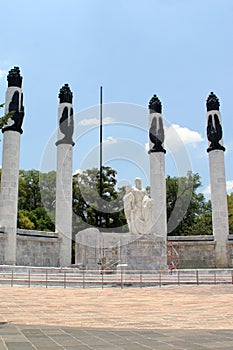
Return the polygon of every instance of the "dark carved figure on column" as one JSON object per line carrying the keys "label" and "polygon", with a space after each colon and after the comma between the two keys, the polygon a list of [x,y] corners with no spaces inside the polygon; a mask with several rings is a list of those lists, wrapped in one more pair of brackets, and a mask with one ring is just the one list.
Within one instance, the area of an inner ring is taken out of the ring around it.
{"label": "dark carved figure on column", "polygon": [[[217,113],[213,113],[208,115],[207,126],[207,137],[210,143],[209,148],[208,146],[207,152],[209,152],[213,150],[220,150],[225,151],[225,147],[220,144],[220,140],[221,140],[223,136],[222,127]],[[207,99],[206,105],[207,109],[207,112],[212,111],[219,111],[219,109],[220,105],[219,100],[216,95],[212,92],[211,92]]]}
{"label": "dark carved figure on column", "polygon": [[[154,144],[152,148],[149,151],[149,153],[154,152],[161,152],[166,153],[166,151],[163,147],[164,139],[164,134],[163,121],[161,116],[154,116],[152,120],[151,126],[149,131],[149,135],[150,141]],[[148,106],[151,114],[157,113],[160,114],[162,113],[162,106],[161,102],[155,93],[151,99]]]}
{"label": "dark carved figure on column", "polygon": [[64,135],[63,139],[57,141],[56,144],[56,145],[61,144],[70,144],[74,147],[74,143],[72,138],[73,136],[74,127],[73,116],[73,108],[64,107],[61,118],[60,117],[59,123],[59,127],[62,134],[64,134]]}
{"label": "dark carved figure on column", "polygon": [[[72,138],[73,136],[74,129],[73,112],[73,108],[69,105],[64,107],[62,113],[61,117],[59,121],[59,127],[62,134],[64,134],[64,137],[56,142],[56,145],[61,144],[70,144],[74,147],[74,143]],[[64,84],[59,93],[60,104],[65,103],[72,104],[72,101],[73,95],[68,84]]]}
{"label": "dark carved figure on column", "polygon": [[10,70],[7,77],[8,83],[8,87],[17,87],[21,88],[22,84],[22,76],[20,75],[20,71],[19,67],[14,67],[14,68]]}
{"label": "dark carved figure on column", "polygon": [[150,112],[150,114],[155,113],[160,113],[161,115],[162,111],[162,106],[161,102],[155,93],[151,99],[149,103],[149,107],[148,105]]}
{"label": "dark carved figure on column", "polygon": [[59,95],[60,103],[72,103],[72,99],[73,95],[68,84],[64,84],[64,85],[60,90]]}
{"label": "dark carved figure on column", "polygon": [[212,92],[211,92],[207,99],[206,103],[207,111],[207,112],[209,111],[216,110],[220,111],[219,110],[220,105],[219,100],[216,95]]}
{"label": "dark carved figure on column", "polygon": [[[15,91],[12,97],[12,99],[10,103],[9,104],[9,112],[14,112],[13,116],[9,119],[8,124],[10,124],[10,125],[5,126],[2,130],[3,134],[6,131],[10,130],[12,131],[16,131],[22,134],[23,132],[22,127],[24,115],[23,97],[23,93],[21,93],[21,102],[20,99],[20,95],[19,91]],[[11,122],[12,122],[11,125],[10,122]]]}
{"label": "dark carved figure on column", "polygon": [[209,152],[213,150],[221,150],[225,151],[225,147],[222,146],[219,142],[222,138],[222,127],[217,114],[213,114],[215,115],[213,117],[211,113],[208,117],[207,130],[207,137],[210,142],[210,144],[207,150],[207,152]]}
{"label": "dark carved figure on column", "polygon": [[163,147],[164,139],[164,131],[162,118],[160,115],[159,117],[155,116],[156,117],[153,117],[151,125],[149,132],[149,136],[150,140],[154,145],[153,146],[149,151],[149,153],[154,152],[161,152],[166,153],[166,151]]}

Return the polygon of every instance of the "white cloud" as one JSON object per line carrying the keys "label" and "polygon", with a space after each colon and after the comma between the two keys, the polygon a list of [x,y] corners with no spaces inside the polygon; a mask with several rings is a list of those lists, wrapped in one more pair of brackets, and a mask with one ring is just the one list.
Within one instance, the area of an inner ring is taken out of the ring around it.
{"label": "white cloud", "polygon": [[118,140],[113,138],[114,137],[108,137],[106,138],[108,139],[104,140],[104,144],[106,145],[111,144],[115,144],[119,141]]}
{"label": "white cloud", "polygon": [[230,180],[226,182],[227,192],[229,193],[233,192],[233,180]]}
{"label": "white cloud", "polygon": [[184,144],[188,144],[200,142],[204,141],[204,140],[201,135],[201,134],[196,131],[188,129],[187,127],[181,127],[181,126],[177,124],[173,124],[166,130],[165,131],[166,135],[165,140],[174,139],[174,134],[178,134],[179,137]]}
{"label": "white cloud", "polygon": [[[230,181],[226,181],[226,189],[228,194],[233,192],[233,180],[228,180]],[[210,185],[209,185],[203,190],[203,194],[207,196],[210,196],[211,192]]]}
{"label": "white cloud", "polygon": [[228,142],[225,146],[228,154],[233,152],[233,141],[229,141],[231,142]]}
{"label": "white cloud", "polygon": [[211,193],[210,186],[209,184],[203,191],[203,194],[207,196],[210,196]]}
{"label": "white cloud", "polygon": [[[178,150],[185,145],[189,144],[193,144],[194,148],[196,144],[196,143],[204,141],[204,140],[201,135],[201,134],[196,131],[191,130],[185,127],[181,127],[180,125],[176,124],[172,124],[171,126],[167,127],[165,127],[165,140],[164,145],[165,149],[173,151],[177,151]],[[149,150],[149,143],[146,143],[145,148],[146,152],[150,151]]]}
{"label": "white cloud", "polygon": [[[94,125],[99,125],[100,121],[99,118],[88,118],[81,120],[78,124],[83,126]],[[107,124],[115,121],[114,118],[110,117],[106,117],[104,118],[103,119],[103,124]]]}
{"label": "white cloud", "polygon": [[0,79],[4,77],[5,76],[7,72],[5,70],[1,70],[0,68]]}

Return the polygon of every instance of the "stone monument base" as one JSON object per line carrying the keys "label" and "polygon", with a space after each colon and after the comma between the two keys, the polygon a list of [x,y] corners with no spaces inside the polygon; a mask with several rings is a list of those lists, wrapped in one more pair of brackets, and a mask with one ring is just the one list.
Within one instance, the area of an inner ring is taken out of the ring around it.
{"label": "stone monument base", "polygon": [[90,228],[85,230],[81,231],[76,234],[75,264],[86,270],[103,270],[110,273],[117,272],[117,268],[120,266],[124,266],[124,271],[129,273],[131,272],[135,273],[141,271],[150,273],[167,269],[167,258],[166,243],[161,237],[153,235],[139,235],[128,233],[112,233],[100,232],[98,229]]}
{"label": "stone monument base", "polygon": [[143,271],[144,273],[149,272],[147,273],[165,270],[167,269],[167,252],[166,243],[159,237],[151,235],[144,235],[135,240],[131,240],[128,244],[122,247],[123,253],[124,258],[127,265],[127,271]]}

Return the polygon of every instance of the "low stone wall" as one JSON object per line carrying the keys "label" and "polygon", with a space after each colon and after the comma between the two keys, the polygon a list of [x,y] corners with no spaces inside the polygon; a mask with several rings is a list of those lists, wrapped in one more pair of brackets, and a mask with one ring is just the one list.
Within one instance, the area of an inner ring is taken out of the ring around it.
{"label": "low stone wall", "polygon": [[125,257],[122,251],[122,247],[125,247],[129,242],[131,237],[129,234],[115,233],[101,233],[98,229],[94,228],[90,228],[79,232],[76,234],[75,255],[75,264],[85,269],[90,270],[94,270],[99,269],[103,266],[112,269],[116,269],[116,267],[119,262],[126,263]]}
{"label": "low stone wall", "polygon": [[[76,235],[76,264],[81,265],[87,269],[97,269],[99,260],[106,268],[114,262],[126,265],[128,270],[149,270],[149,266],[153,270],[159,270],[164,268],[166,258],[163,257],[161,242],[156,242],[150,237],[135,237],[129,234],[111,233],[101,233],[96,229],[87,229]],[[216,258],[215,254],[216,244],[212,235],[200,235],[198,236],[172,236],[168,237],[167,247],[168,251],[168,263],[174,258],[179,263],[176,265],[183,269],[190,268],[216,268]],[[229,254],[229,267],[233,266],[233,240],[227,242]],[[169,250],[172,251],[173,257],[169,256]]]}
{"label": "low stone wall", "polygon": [[32,266],[60,266],[60,243],[61,241],[58,237],[57,233],[49,232],[36,231],[22,230],[17,230],[17,244],[16,259],[17,265]]}
{"label": "low stone wall", "polygon": [[[216,268],[215,251],[216,242],[214,241],[214,237],[210,235],[206,236],[172,236],[168,237],[168,250],[174,249],[173,254],[175,260],[177,252],[177,260],[179,260],[179,268]],[[168,258],[169,260],[169,253]]]}
{"label": "low stone wall", "polygon": [[[110,268],[116,268],[118,264],[127,264],[130,269],[143,269],[149,265],[153,265],[155,270],[160,265],[159,261],[164,261],[160,245],[150,239],[146,240],[129,234],[115,233],[101,233],[96,229],[91,229],[83,231],[76,236],[76,257],[75,261],[78,266],[82,265],[87,269],[95,269],[100,268],[99,262]],[[17,229],[17,254],[16,261],[18,266],[60,267],[60,245],[61,241],[57,233],[49,232],[22,230]],[[215,268],[216,264],[215,251],[216,243],[213,236],[172,236],[168,237],[168,250],[174,250],[172,254],[178,253],[179,267],[183,269],[188,268]],[[0,229],[0,264],[5,264],[5,249],[7,237],[3,229]],[[233,236],[229,236],[227,244],[228,260],[228,267],[233,267]]]}
{"label": "low stone wall", "polygon": [[214,268],[216,267],[215,256],[215,242],[183,242],[181,246],[180,253],[180,268]]}
{"label": "low stone wall", "polygon": [[[168,247],[172,247],[178,252],[179,256],[179,264],[180,268],[216,268],[216,242],[213,235],[201,235],[199,236],[172,236],[168,237]],[[229,235],[227,243],[227,255],[228,266],[224,267],[233,267],[233,235]]]}
{"label": "low stone wall", "polygon": [[231,267],[232,269],[233,265],[233,239],[232,241],[233,236],[232,238],[231,236],[228,242],[228,257],[229,267]]}
{"label": "low stone wall", "polygon": [[5,258],[5,243],[7,238],[5,234],[1,232],[0,233],[0,264],[4,264]]}
{"label": "low stone wall", "polygon": [[161,237],[145,235],[144,236],[127,233],[124,234],[115,232],[111,233],[101,232],[97,229],[93,228],[89,228],[76,234],[76,256],[75,263],[85,269],[90,270],[94,270],[101,268],[108,270],[115,270],[118,265],[124,265],[128,271],[154,271],[166,269],[166,243],[162,241]]}

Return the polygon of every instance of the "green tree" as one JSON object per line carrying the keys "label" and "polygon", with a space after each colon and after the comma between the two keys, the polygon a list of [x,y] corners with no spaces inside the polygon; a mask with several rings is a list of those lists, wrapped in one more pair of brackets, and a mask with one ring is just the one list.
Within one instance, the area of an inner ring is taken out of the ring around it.
{"label": "green tree", "polygon": [[[0,129],[2,129],[8,122],[9,118],[13,117],[12,116],[15,112],[16,111],[12,111],[6,114],[1,117],[0,118]],[[4,103],[2,104],[0,104],[0,108],[3,108],[4,107]]]}
{"label": "green tree", "polygon": [[18,210],[18,222],[17,224],[18,228],[24,229],[33,230],[35,227],[34,223],[30,220],[28,216],[28,212],[23,210]]}
{"label": "green tree", "polygon": [[56,191],[56,171],[51,171],[47,173],[40,173],[39,179],[39,183],[41,196],[42,204],[49,212],[52,217],[54,217],[55,213],[55,209]]}
{"label": "green tree", "polygon": [[19,186],[18,203],[19,209],[31,211],[37,209],[35,208],[40,207],[42,206],[40,189],[39,184],[39,171],[37,170],[30,170],[26,171],[24,170],[20,170],[19,173]]}
{"label": "green tree", "polygon": [[[201,185],[200,174],[190,172],[186,177],[172,177],[168,176],[166,181],[167,193],[167,207],[168,229],[170,224],[174,229],[168,235],[183,235],[206,234],[212,233],[212,227],[210,218],[211,210],[210,203],[206,203],[204,195],[202,193],[198,193],[197,191]],[[188,206],[184,214],[184,207],[187,202]]]}
{"label": "green tree", "polygon": [[192,235],[198,235],[202,234],[207,235],[211,235],[213,234],[212,225],[212,210],[211,201],[207,201],[201,209],[201,210],[198,215],[195,216],[193,223],[189,230],[187,230],[187,234]]}
{"label": "green tree", "polygon": [[34,225],[35,226],[34,229],[41,231],[50,231],[54,232],[55,231],[54,222],[51,218],[48,211],[43,207],[39,207],[27,213],[29,219]]}
{"label": "green tree", "polygon": [[123,199],[122,201],[123,192],[116,190],[116,171],[109,167],[103,167],[103,182],[102,200],[100,197],[100,177],[99,170],[96,168],[85,170],[73,176],[73,210],[76,215],[75,222],[75,230],[81,230],[87,226],[86,224],[98,227],[100,224],[100,215],[101,217],[101,225],[102,229],[108,228],[112,228],[112,229],[126,225],[126,220],[123,211]]}
{"label": "green tree", "polygon": [[[98,227],[100,223],[99,219],[101,214],[102,223],[101,225],[102,229],[117,229],[118,232],[127,230],[126,220],[123,209],[123,202],[124,188],[116,190],[116,171],[109,167],[103,167],[103,191],[102,196],[103,202],[100,201],[99,174],[99,170],[95,168],[87,170],[73,176],[73,234],[87,227],[87,224]],[[167,192],[167,210],[168,224],[172,214],[174,222],[178,225],[168,235],[187,235],[212,234],[212,222],[211,201],[206,202],[203,194],[198,192],[201,185],[201,180],[199,175],[190,173],[187,177],[173,177],[168,176],[166,180]],[[19,181],[18,224],[19,228],[50,231],[54,231],[55,213],[56,183],[56,172],[54,171],[43,174],[36,170],[20,170]],[[233,193],[228,196],[229,221],[230,233],[233,234]],[[183,201],[187,201],[189,204],[185,214],[182,210]],[[179,221],[181,212],[183,217],[180,223]],[[174,208],[176,208],[176,214],[174,215]],[[1,178],[1,168],[0,170],[0,180]]]}
{"label": "green tree", "polygon": [[232,234],[233,234],[233,193],[232,193],[227,196],[228,204],[229,220],[229,233]]}
{"label": "green tree", "polygon": [[42,231],[55,231],[54,222],[55,215],[54,210],[55,193],[56,181],[56,172],[51,172],[44,174],[41,173],[37,170],[20,170],[19,175],[19,184],[18,207],[18,228],[41,230]]}

